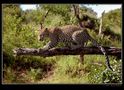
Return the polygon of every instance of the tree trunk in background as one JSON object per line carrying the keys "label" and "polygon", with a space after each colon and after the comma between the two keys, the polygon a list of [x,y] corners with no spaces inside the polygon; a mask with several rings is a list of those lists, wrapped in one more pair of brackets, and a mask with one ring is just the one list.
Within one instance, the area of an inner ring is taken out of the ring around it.
{"label": "tree trunk in background", "polygon": [[103,34],[102,33],[102,22],[103,16],[105,12],[105,9],[102,13],[102,15],[100,19],[100,24],[99,31],[99,35]]}

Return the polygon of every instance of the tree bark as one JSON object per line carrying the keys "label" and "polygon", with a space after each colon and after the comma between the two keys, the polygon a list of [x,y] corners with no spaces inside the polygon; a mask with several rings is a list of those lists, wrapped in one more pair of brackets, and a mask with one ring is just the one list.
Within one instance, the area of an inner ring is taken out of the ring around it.
{"label": "tree bark", "polygon": [[102,32],[102,18],[101,16],[100,22],[99,33],[100,36]]}
{"label": "tree bark", "polygon": [[80,61],[83,65],[84,61],[84,54],[80,54]]}
{"label": "tree bark", "polygon": [[102,26],[103,22],[102,19],[103,21],[103,16],[105,12],[105,9],[102,13],[102,15],[100,19],[100,24],[99,31],[99,35],[101,35],[102,31]]}
{"label": "tree bark", "polygon": [[[78,48],[74,50],[69,49],[65,48],[55,48],[45,51],[42,49],[28,48],[21,48],[13,49],[13,51],[16,56],[25,55],[39,56],[46,57],[54,56],[59,55],[82,55],[80,54],[85,55],[91,55],[95,54],[99,55],[103,55],[101,51],[96,47],[85,47],[83,48]],[[103,47],[106,51],[107,54],[110,55],[116,56],[121,58],[121,49],[120,48],[112,47]]]}

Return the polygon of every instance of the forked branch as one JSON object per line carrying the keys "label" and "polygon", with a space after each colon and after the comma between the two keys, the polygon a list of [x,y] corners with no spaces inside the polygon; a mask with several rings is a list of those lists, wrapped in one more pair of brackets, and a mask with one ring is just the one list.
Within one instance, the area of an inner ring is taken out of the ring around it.
{"label": "forked branch", "polygon": [[72,7],[73,5],[75,15],[79,22],[80,27],[82,27],[83,29],[82,21],[79,15],[80,11],[79,13],[79,5],[77,5],[73,4]]}

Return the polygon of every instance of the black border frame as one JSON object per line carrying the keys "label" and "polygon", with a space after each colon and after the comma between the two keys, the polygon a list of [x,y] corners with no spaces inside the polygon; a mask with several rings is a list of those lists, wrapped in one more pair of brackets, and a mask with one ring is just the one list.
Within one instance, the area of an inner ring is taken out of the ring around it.
{"label": "black border frame", "polygon": [[[83,89],[84,87],[89,89],[90,87],[91,89],[95,88],[99,89],[100,88],[106,89],[106,87],[113,87],[113,89],[117,89],[118,87],[122,87],[123,85],[123,76],[122,79],[122,84],[117,85],[113,84],[115,85],[111,84],[5,84],[1,85],[5,87],[2,88],[6,89],[10,89],[14,87],[15,88],[25,88],[25,86],[28,90],[28,88],[33,89],[37,88],[38,89],[45,88],[45,89],[49,88],[52,89],[50,88],[56,89],[56,88],[60,89],[64,89],[69,87],[71,89],[78,89],[82,88]],[[112,1],[112,0],[105,1],[105,0],[104,1],[98,0],[99,1],[95,0],[82,0],[78,1],[66,0],[65,2],[60,0],[56,1],[58,0],[55,1],[51,0],[45,0],[41,2],[37,0],[33,0],[30,2],[26,0],[20,1],[22,0],[10,0],[8,1],[2,1],[2,4],[58,4],[70,3],[70,4],[74,3],[81,4],[79,3],[88,4],[122,4],[122,51],[123,49],[123,11],[124,13],[123,8],[124,6],[121,0]],[[2,12],[1,14],[1,43],[2,41]],[[122,52],[122,59],[123,61],[123,50]],[[1,58],[2,56],[2,48],[1,49]],[[2,5],[1,6],[1,13],[2,11]],[[2,64],[2,59],[0,63]],[[122,61],[122,66],[123,66],[123,62]],[[1,67],[1,71],[2,73],[2,69]],[[2,46],[2,42],[1,45]],[[123,70],[122,71],[123,73]],[[2,81],[2,78],[1,79]]]}

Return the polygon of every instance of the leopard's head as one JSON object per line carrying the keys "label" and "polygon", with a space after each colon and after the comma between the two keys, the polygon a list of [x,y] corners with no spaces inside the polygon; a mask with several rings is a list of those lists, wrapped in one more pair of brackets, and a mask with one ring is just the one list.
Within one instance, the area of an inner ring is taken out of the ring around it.
{"label": "leopard's head", "polygon": [[48,37],[49,35],[49,33],[48,28],[42,28],[44,29],[40,29],[38,35],[38,39],[39,41],[43,41],[45,37]]}

